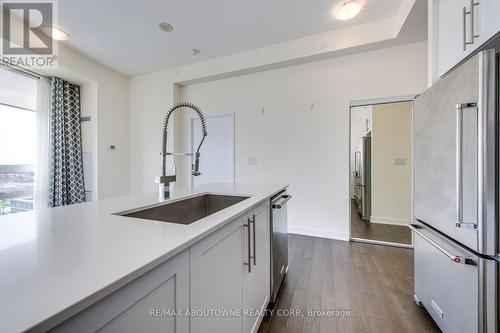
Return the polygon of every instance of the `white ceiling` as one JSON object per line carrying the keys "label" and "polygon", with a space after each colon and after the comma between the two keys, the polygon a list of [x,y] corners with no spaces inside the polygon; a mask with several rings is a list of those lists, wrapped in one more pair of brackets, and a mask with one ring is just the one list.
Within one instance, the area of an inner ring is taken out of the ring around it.
{"label": "white ceiling", "polygon": [[[366,22],[395,16],[403,0],[360,0],[366,4],[360,14],[350,21],[340,21],[331,17],[332,10],[344,0],[212,0],[208,1],[180,0],[59,0],[59,25],[71,34],[70,40],[64,43],[102,64],[128,76],[137,75],[235,53]],[[173,33],[165,33],[158,28],[158,24],[164,21],[171,23],[174,27]],[[202,52],[197,55],[192,55],[188,52],[195,47]]]}

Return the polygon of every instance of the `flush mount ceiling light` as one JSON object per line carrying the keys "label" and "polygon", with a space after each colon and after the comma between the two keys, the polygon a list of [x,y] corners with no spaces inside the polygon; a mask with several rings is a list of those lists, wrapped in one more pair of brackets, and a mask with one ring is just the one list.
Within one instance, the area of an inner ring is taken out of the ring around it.
{"label": "flush mount ceiling light", "polygon": [[47,25],[46,25],[41,28],[43,32],[44,33],[53,39],[59,41],[64,41],[69,39],[69,33],[66,32],[60,28],[52,25],[51,26]]}
{"label": "flush mount ceiling light", "polygon": [[174,29],[172,25],[166,22],[161,22],[159,25],[159,29],[165,32],[172,32]]}
{"label": "flush mount ceiling light", "polygon": [[349,1],[345,2],[336,10],[335,15],[336,18],[343,21],[351,19],[357,15],[361,10],[362,6],[358,1],[352,0],[353,1]]}

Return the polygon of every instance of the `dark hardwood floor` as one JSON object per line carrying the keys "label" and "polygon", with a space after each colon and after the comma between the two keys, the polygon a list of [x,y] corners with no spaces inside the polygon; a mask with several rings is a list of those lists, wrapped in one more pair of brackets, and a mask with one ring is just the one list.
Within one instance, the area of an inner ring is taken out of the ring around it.
{"label": "dark hardwood floor", "polygon": [[352,199],[351,202],[351,237],[373,240],[411,245],[411,230],[405,226],[391,225],[372,223],[368,221],[362,221],[357,211],[356,205]]}
{"label": "dark hardwood floor", "polygon": [[[382,332],[386,333],[421,332],[440,332],[438,328],[424,309],[418,307],[413,301],[413,250],[407,249],[360,243],[339,241],[296,235],[289,235],[289,271],[278,302],[272,316],[265,317],[259,329],[258,333],[333,332]],[[307,310],[333,310],[329,315],[335,315],[334,311],[349,311],[350,315],[344,317],[326,316],[309,316]],[[286,310],[301,310],[295,315],[285,314]]]}

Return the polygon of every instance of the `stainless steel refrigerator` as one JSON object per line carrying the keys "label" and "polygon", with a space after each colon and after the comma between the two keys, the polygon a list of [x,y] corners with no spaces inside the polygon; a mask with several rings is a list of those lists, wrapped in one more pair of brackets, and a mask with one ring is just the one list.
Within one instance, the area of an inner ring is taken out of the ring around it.
{"label": "stainless steel refrigerator", "polygon": [[359,147],[359,151],[356,151],[354,157],[354,169],[353,173],[354,181],[354,199],[356,203],[358,212],[362,220],[370,220],[371,214],[371,134],[369,131],[361,140]]}
{"label": "stainless steel refrigerator", "polygon": [[426,308],[443,332],[498,332],[498,283],[499,224],[498,167],[499,147],[498,134],[498,57],[495,50],[487,50],[477,54],[415,99],[413,136],[414,152],[414,222],[410,227],[414,232],[414,275],[415,301]]}

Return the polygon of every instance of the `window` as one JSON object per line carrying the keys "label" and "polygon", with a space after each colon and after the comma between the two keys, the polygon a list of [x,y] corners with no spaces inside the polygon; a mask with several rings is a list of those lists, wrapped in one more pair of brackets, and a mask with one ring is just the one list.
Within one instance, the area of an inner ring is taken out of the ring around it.
{"label": "window", "polygon": [[0,69],[0,215],[33,210],[33,199],[36,153],[36,80],[21,74],[4,69]]}

